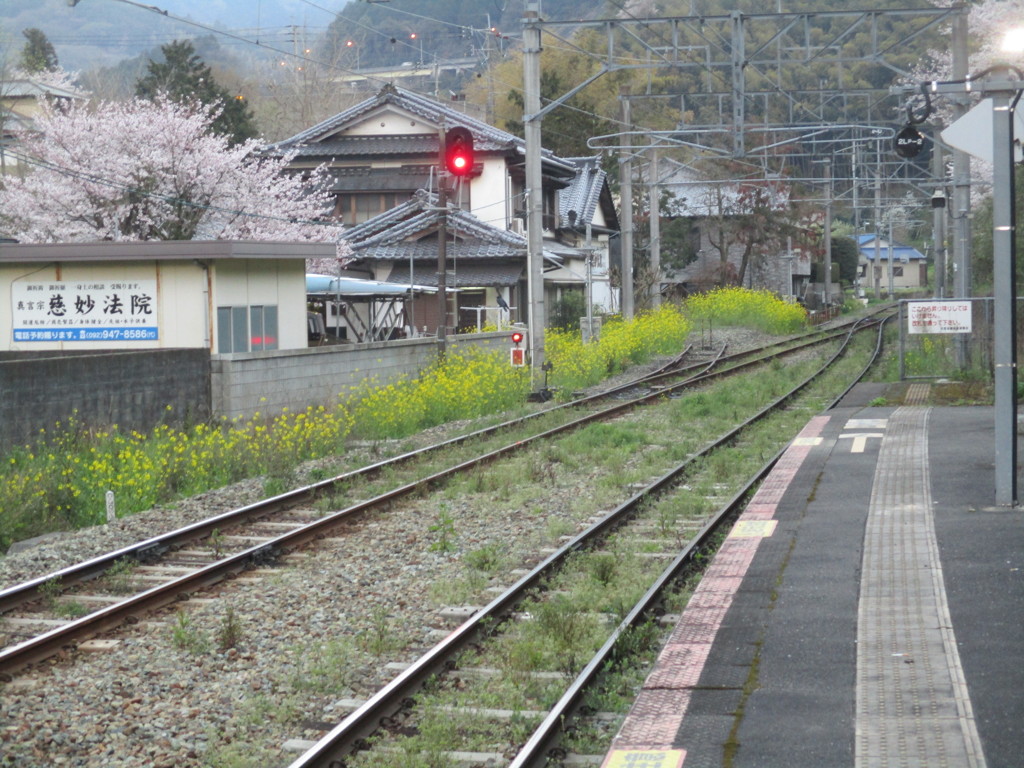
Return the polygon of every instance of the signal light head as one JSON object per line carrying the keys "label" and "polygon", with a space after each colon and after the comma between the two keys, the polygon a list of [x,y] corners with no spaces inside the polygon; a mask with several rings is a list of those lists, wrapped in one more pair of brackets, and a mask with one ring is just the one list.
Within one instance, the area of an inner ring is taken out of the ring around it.
{"label": "signal light head", "polygon": [[522,342],[524,338],[524,334],[521,332],[513,332],[511,339],[514,344],[518,345]]}
{"label": "signal light head", "polygon": [[445,166],[451,174],[461,177],[467,176],[471,173],[474,163],[474,157],[473,138],[471,133],[466,127],[456,127],[448,130],[445,136]]}

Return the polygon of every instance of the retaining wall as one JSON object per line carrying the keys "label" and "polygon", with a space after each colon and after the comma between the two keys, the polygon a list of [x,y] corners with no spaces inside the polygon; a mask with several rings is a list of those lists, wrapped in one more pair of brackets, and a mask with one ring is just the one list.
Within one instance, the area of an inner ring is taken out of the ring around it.
{"label": "retaining wall", "polygon": [[[58,354],[42,352],[0,353],[0,453],[34,439],[41,429],[51,429],[57,420],[66,421],[71,415],[88,428],[105,428],[116,423],[120,429],[146,431],[163,422],[176,426],[222,417],[246,419],[258,413],[273,417],[283,410],[300,411],[312,406],[336,404],[338,397],[370,377],[383,385],[403,375],[414,376],[438,359],[438,341],[432,338],[212,356],[204,349]],[[453,353],[468,348],[505,350],[509,344],[508,331],[450,336],[447,344]]]}
{"label": "retaining wall", "polygon": [[149,430],[163,422],[179,425],[188,421],[204,421],[210,418],[210,356],[206,349],[166,349],[130,352],[54,354],[50,353],[6,353],[0,357],[0,449],[5,451],[34,439],[42,429],[51,429],[57,420],[65,422],[72,417],[87,427],[107,427],[116,423],[123,429]]}
{"label": "retaining wall", "polygon": [[[435,338],[366,343],[293,350],[214,356],[211,362],[212,409],[215,416],[229,418],[248,418],[257,412],[271,415],[279,413],[285,408],[295,411],[303,410],[309,406],[332,405],[337,402],[339,394],[345,394],[369,377],[383,384],[402,376],[414,376],[437,360],[438,344]],[[450,336],[447,344],[453,353],[465,348],[504,349],[510,345],[508,331]]]}

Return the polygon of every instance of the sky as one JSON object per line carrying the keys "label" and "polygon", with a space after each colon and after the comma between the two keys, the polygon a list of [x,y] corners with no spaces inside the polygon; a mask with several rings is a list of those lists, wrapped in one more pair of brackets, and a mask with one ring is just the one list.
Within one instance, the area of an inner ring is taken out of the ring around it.
{"label": "sky", "polygon": [[[55,46],[61,65],[68,69],[87,69],[98,65],[109,66],[180,37],[204,35],[205,31],[198,26],[175,24],[174,17],[192,20],[201,24],[225,28],[247,38],[259,38],[269,45],[290,47],[295,39],[295,27],[307,27],[309,36],[314,36],[325,28],[348,0],[139,0],[135,4],[118,0],[81,0],[72,8],[66,0],[0,0],[0,45],[4,48],[7,59],[16,58],[25,42],[22,31],[28,28],[40,28]],[[143,6],[154,6],[168,15],[146,10]],[[231,44],[229,38],[221,37],[222,44]]]}

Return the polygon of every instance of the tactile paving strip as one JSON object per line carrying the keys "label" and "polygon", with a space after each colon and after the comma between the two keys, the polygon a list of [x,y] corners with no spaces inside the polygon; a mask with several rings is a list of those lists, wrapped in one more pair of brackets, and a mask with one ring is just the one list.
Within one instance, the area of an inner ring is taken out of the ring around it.
{"label": "tactile paving strip", "polygon": [[914,767],[984,768],[985,763],[951,625],[933,522],[927,447],[928,407],[906,407],[895,410],[881,445],[866,526],[858,621],[857,702],[855,768]]}
{"label": "tactile paving strip", "polygon": [[[614,741],[603,765],[617,764],[615,756],[630,750],[672,750],[674,740],[699,680],[717,633],[762,540],[758,537],[744,538],[730,536],[722,545],[694,593]],[[740,517],[740,521],[764,521],[772,518],[784,493],[829,420],[829,416],[819,416],[812,419],[774,467]]]}

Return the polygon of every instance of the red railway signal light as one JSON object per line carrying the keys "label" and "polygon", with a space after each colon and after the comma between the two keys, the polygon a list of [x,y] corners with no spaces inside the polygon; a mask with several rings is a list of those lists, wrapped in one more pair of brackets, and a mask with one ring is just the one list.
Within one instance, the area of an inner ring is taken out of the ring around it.
{"label": "red railway signal light", "polygon": [[525,339],[525,334],[520,331],[514,331],[511,336],[511,340],[513,345],[510,351],[510,364],[515,367],[523,367],[526,363],[526,349],[520,346]]}
{"label": "red railway signal light", "polygon": [[445,135],[445,165],[448,171],[455,176],[460,177],[468,176],[472,172],[474,163],[474,156],[473,137],[469,129],[462,127],[455,127],[448,130]]}

